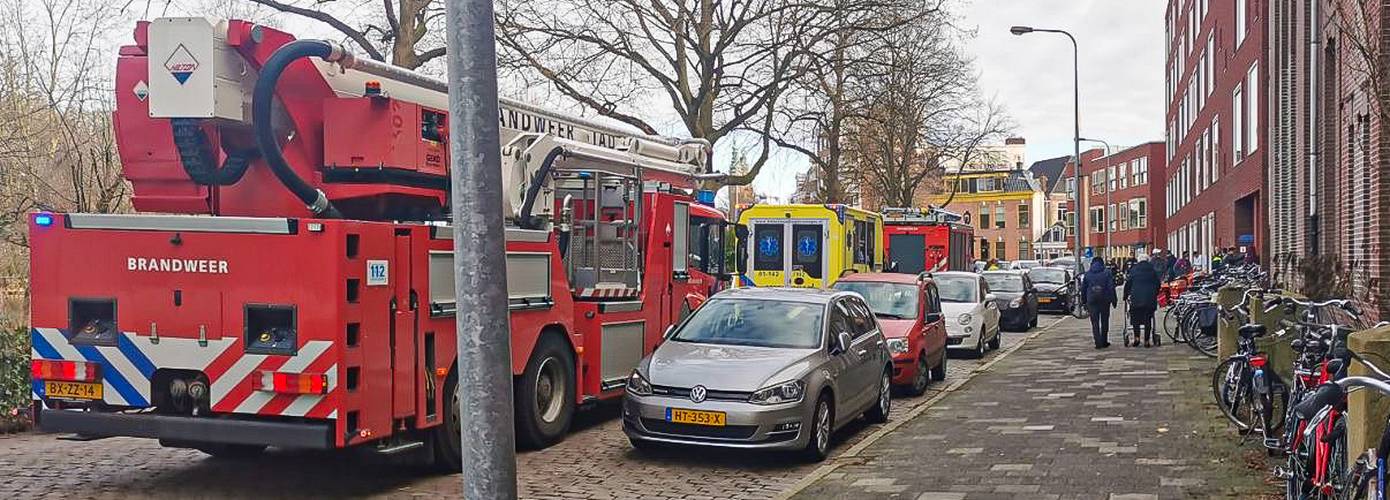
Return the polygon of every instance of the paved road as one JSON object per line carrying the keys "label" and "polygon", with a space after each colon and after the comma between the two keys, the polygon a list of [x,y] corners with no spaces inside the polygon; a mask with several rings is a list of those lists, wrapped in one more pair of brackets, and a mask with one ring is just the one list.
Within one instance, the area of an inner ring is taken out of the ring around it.
{"label": "paved road", "polygon": [[[412,467],[363,460],[343,453],[273,452],[252,462],[214,460],[194,451],[161,448],[154,441],[120,438],[88,442],[58,441],[52,435],[24,434],[0,437],[0,490],[20,498],[121,498],[137,496],[163,498],[289,498],[359,496],[402,498],[457,495],[461,480],[458,475],[442,475]],[[640,455],[633,451],[622,433],[616,405],[610,404],[580,414],[574,431],[564,442],[545,450],[521,453],[518,458],[520,493],[523,498],[646,498],[772,498],[815,470],[817,466],[798,463],[783,455],[701,450]],[[950,359],[947,383],[936,383],[923,397],[896,400],[889,423],[903,419],[915,406],[929,400],[954,380],[970,375],[974,369],[998,355],[996,351],[982,360]],[[842,453],[878,427],[856,423],[838,434],[836,453]],[[1028,333],[1005,333],[1002,352],[1027,337]],[[1044,327],[1057,319],[1043,317]]]}
{"label": "paved road", "polygon": [[1172,498],[1250,497],[1262,490],[1260,475],[1247,469],[1241,460],[1222,459],[1243,453],[1207,404],[1211,399],[1206,385],[1214,362],[1179,344],[1150,349],[1120,347],[1117,314],[1110,349],[1094,350],[1086,322],[1072,321],[1043,333],[966,383],[853,457],[844,457],[815,472],[819,479],[798,493],[798,499],[893,498],[932,500],[991,498],[1145,499]]}

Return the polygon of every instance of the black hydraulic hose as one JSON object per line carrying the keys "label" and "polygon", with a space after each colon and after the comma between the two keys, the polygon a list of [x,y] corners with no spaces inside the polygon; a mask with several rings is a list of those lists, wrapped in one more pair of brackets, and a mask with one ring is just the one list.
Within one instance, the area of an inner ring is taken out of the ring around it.
{"label": "black hydraulic hose", "polygon": [[539,223],[532,220],[531,215],[535,201],[544,182],[545,178],[549,175],[554,163],[564,152],[563,148],[557,147],[551,150],[544,159],[540,167],[530,181],[519,214],[518,221],[529,229],[539,229]]}
{"label": "black hydraulic hose", "polygon": [[252,121],[256,144],[277,179],[308,207],[316,215],[327,218],[341,218],[342,216],[321,191],[308,184],[294,172],[284,157],[272,125],[272,102],[279,77],[288,66],[299,59],[307,57],[318,57],[326,60],[335,52],[335,46],[326,41],[305,39],[293,41],[277,49],[267,60],[261,69],[253,90]]}
{"label": "black hydraulic hose", "polygon": [[214,160],[206,148],[207,136],[201,128],[201,120],[181,118],[171,120],[173,138],[179,157],[180,163],[187,175],[197,184],[205,185],[226,186],[236,184],[244,176],[251,162],[259,156],[259,149],[250,148],[229,152],[221,168],[213,169]]}

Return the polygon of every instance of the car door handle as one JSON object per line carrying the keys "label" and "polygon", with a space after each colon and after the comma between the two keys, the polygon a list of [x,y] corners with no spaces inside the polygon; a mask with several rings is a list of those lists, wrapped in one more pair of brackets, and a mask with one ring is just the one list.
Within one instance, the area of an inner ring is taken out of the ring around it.
{"label": "car door handle", "polygon": [[862,356],[867,354],[867,349],[861,349],[857,351],[857,354]]}

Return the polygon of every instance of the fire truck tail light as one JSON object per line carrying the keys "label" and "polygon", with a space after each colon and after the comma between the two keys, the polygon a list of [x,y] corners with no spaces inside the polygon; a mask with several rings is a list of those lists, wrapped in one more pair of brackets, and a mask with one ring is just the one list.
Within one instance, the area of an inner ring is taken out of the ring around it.
{"label": "fire truck tail light", "polygon": [[325,394],[327,390],[327,375],[320,373],[289,373],[264,371],[258,379],[257,390],[288,394]]}
{"label": "fire truck tail light", "polygon": [[39,359],[31,361],[31,375],[33,380],[52,380],[93,382],[100,379],[99,365],[90,362],[59,360],[46,360]]}

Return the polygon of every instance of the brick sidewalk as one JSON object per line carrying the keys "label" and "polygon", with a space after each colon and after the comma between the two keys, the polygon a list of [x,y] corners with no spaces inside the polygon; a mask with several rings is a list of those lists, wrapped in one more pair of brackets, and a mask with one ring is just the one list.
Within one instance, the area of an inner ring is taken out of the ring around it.
{"label": "brick sidewalk", "polygon": [[1069,321],[1038,336],[920,414],[855,455],[838,457],[831,465],[817,471],[822,476],[795,497],[811,499],[875,498],[941,499],[1012,498],[1205,498],[1215,496],[1245,497],[1265,490],[1259,473],[1246,468],[1236,457],[1248,451],[1236,448],[1236,439],[1213,415],[1207,383],[1214,361],[1198,356],[1186,346],[1166,344],[1152,349],[1120,347],[1122,314],[1115,314],[1109,350],[1093,350],[1087,321]]}

